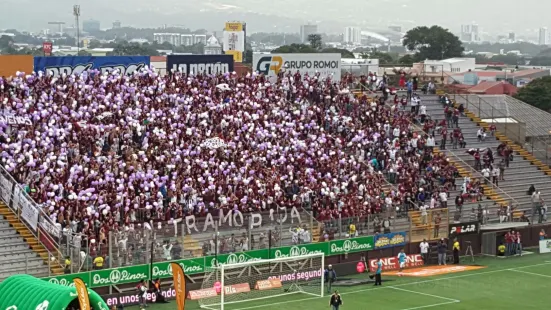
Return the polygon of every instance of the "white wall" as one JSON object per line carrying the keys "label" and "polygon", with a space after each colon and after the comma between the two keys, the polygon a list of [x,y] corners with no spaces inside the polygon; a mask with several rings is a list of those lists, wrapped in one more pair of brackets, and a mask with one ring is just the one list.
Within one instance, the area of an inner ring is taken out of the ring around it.
{"label": "white wall", "polygon": [[166,73],[166,62],[151,62],[151,66],[156,69],[154,70],[162,75],[165,75]]}

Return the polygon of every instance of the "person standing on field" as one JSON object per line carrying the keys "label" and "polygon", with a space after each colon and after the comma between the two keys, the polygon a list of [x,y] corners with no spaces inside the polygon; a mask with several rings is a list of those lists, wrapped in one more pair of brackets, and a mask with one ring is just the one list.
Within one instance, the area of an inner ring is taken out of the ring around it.
{"label": "person standing on field", "polygon": [[339,310],[340,307],[343,303],[342,299],[340,295],[337,290],[335,290],[333,295],[331,296],[330,303],[332,310]]}
{"label": "person standing on field", "polygon": [[423,242],[420,243],[420,248],[421,256],[425,265],[428,264],[428,253],[429,245],[425,238],[424,240],[423,238]]}
{"label": "person standing on field", "polygon": [[399,267],[399,276],[402,276],[403,270],[405,268],[407,256],[404,251],[404,249],[402,249],[398,255]]}
{"label": "person standing on field", "polygon": [[446,265],[446,257],[447,245],[444,240],[443,237],[438,244],[437,246],[438,254],[438,265]]}
{"label": "person standing on field", "polygon": [[375,286],[382,286],[382,281],[381,277],[382,271],[382,263],[381,258],[378,258],[377,263],[377,269],[375,275]]}
{"label": "person standing on field", "polygon": [[459,264],[459,258],[460,244],[457,239],[457,238],[454,239],[453,250],[453,254],[454,264]]}

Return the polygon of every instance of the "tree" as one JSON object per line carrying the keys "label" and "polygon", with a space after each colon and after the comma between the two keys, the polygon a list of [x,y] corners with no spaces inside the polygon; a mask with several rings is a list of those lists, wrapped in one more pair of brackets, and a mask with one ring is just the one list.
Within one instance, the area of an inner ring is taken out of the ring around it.
{"label": "tree", "polygon": [[308,42],[309,42],[311,47],[315,49],[320,50],[322,47],[322,40],[321,35],[317,34],[311,34],[309,35],[308,36]]}
{"label": "tree", "polygon": [[519,90],[515,97],[516,98],[542,110],[549,112],[551,112],[551,76],[544,77],[533,80]]}
{"label": "tree", "polygon": [[85,50],[81,50],[78,52],[78,56],[91,56],[93,55],[89,52]]}
{"label": "tree", "polygon": [[450,31],[439,26],[435,25],[429,28],[425,26],[415,28],[407,32],[403,40],[403,46],[407,48],[410,51],[415,51],[414,60],[421,61],[427,59],[444,59],[456,57],[461,57],[464,49],[459,38],[452,33]]}
{"label": "tree", "polygon": [[412,55],[408,54],[407,54],[402,57],[398,59],[398,63],[401,64],[408,65],[412,65],[415,61],[414,57]]}
{"label": "tree", "polygon": [[289,45],[281,46],[273,50],[272,49],[272,53],[317,53],[318,51],[309,45],[303,44],[293,44]]}
{"label": "tree", "polygon": [[551,66],[551,57],[549,56],[535,56],[537,57],[533,57],[530,61],[530,65],[535,66]]}
{"label": "tree", "polygon": [[335,48],[326,48],[322,50],[321,49],[321,53],[337,53],[341,54],[341,58],[355,58],[354,54],[351,52],[345,49]]}
{"label": "tree", "polygon": [[14,41],[11,36],[2,35],[0,38],[0,49],[3,49],[9,47],[13,45]]}

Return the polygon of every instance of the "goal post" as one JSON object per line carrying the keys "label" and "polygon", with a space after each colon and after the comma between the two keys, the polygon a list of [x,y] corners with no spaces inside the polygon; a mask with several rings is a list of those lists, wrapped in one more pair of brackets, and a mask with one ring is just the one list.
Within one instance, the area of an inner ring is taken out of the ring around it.
{"label": "goal post", "polygon": [[[239,309],[239,305],[234,306],[233,304],[251,302],[284,296],[291,295],[298,300],[307,296],[311,299],[311,296],[324,297],[324,270],[325,258],[323,253],[305,255],[285,257],[263,260],[254,260],[241,263],[223,264],[207,269],[202,283],[201,290],[203,298],[199,298],[199,304],[201,308],[215,310],[225,310],[230,304],[232,309]],[[246,309],[246,305],[241,305]]]}

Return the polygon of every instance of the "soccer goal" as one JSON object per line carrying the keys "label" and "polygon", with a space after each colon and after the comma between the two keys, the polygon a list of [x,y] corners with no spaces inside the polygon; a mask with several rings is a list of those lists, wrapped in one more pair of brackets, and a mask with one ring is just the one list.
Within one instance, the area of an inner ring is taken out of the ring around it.
{"label": "soccer goal", "polygon": [[202,285],[202,298],[198,299],[200,307],[206,309],[217,310],[247,308],[255,301],[264,300],[263,303],[276,302],[280,300],[289,300],[290,295],[296,295],[291,298],[300,300],[302,295],[309,297],[313,296],[324,297],[324,255],[320,253],[297,256],[230,264],[221,264],[207,270]]}

